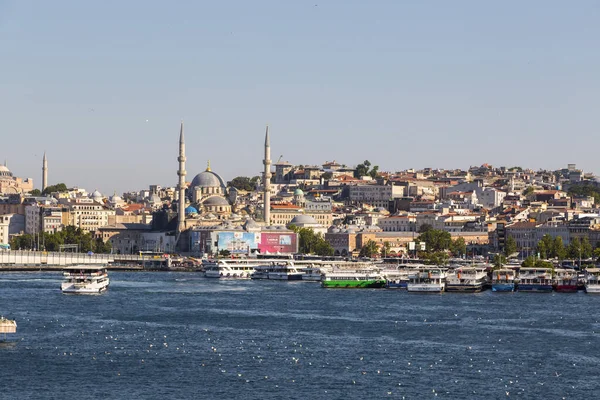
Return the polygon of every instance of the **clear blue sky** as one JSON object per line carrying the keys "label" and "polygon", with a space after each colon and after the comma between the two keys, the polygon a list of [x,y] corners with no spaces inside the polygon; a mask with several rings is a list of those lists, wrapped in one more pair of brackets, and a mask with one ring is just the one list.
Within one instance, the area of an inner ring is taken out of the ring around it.
{"label": "clear blue sky", "polygon": [[600,116],[600,1],[400,1],[329,0],[179,1],[50,1],[0,0],[0,156],[17,176],[31,177],[40,186],[42,152],[48,151],[50,184],[59,182],[107,192],[146,188],[149,184],[174,185],[177,181],[177,140],[180,119],[185,120],[189,179],[204,169],[209,158],[214,170],[228,180],[238,175],[254,175],[260,173],[265,123],[271,126],[272,156],[300,164],[314,164],[333,159],[352,166],[367,158],[383,170],[427,167],[464,168],[486,162],[496,165],[557,169],[569,163],[600,173],[598,157]]}

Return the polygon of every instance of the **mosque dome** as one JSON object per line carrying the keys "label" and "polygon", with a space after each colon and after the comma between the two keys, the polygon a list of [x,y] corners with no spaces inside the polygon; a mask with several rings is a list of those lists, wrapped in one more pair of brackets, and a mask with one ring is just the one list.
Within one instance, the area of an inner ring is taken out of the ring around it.
{"label": "mosque dome", "polygon": [[224,198],[219,196],[211,196],[202,202],[203,205],[208,206],[229,206],[229,202]]}
{"label": "mosque dome", "polygon": [[206,170],[196,175],[193,179],[190,186],[193,188],[196,187],[219,187],[224,188],[226,187],[225,183],[221,177],[210,169],[210,165]]}
{"label": "mosque dome", "polygon": [[318,224],[318,222],[312,216],[306,215],[297,215],[291,220],[290,224]]}
{"label": "mosque dome", "polygon": [[91,198],[95,200],[102,200],[103,196],[98,190],[96,190],[91,194]]}
{"label": "mosque dome", "polygon": [[197,214],[198,212],[198,210],[192,206],[187,206],[184,211],[186,215],[191,214]]}
{"label": "mosque dome", "polygon": [[297,188],[294,192],[294,196],[303,196],[304,194],[303,190],[299,188]]}
{"label": "mosque dome", "polygon": [[0,165],[0,177],[12,177],[13,175],[9,169],[4,165]]}

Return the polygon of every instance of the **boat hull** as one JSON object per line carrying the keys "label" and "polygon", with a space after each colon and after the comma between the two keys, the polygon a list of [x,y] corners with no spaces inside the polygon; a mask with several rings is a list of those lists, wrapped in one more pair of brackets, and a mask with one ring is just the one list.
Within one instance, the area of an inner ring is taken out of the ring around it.
{"label": "boat hull", "polygon": [[322,282],[322,287],[327,288],[385,288],[386,284],[385,280],[326,280]]}
{"label": "boat hull", "polygon": [[303,278],[301,273],[294,273],[290,274],[282,273],[269,273],[268,276],[268,280],[272,280],[296,281],[301,280]]}
{"label": "boat hull", "polygon": [[556,285],[555,290],[558,292],[569,293],[573,293],[578,291],[578,287],[575,283],[575,285]]}
{"label": "boat hull", "polygon": [[443,284],[411,284],[409,283],[407,287],[408,292],[431,293],[440,293],[444,291],[445,285]]}
{"label": "boat hull", "polygon": [[450,292],[475,293],[480,292],[484,289],[483,288],[482,284],[476,285],[459,285],[461,284],[454,285],[450,284],[446,284],[445,291]]}
{"label": "boat hull", "polygon": [[513,292],[515,291],[515,287],[514,283],[496,283],[492,284],[492,291],[495,292]]}
{"label": "boat hull", "polygon": [[541,292],[545,293],[554,291],[553,290],[553,286],[551,285],[535,284],[519,284],[517,288],[518,292]]}
{"label": "boat hull", "polygon": [[408,283],[407,281],[393,282],[395,281],[387,281],[386,286],[387,288],[392,289],[407,289]]}
{"label": "boat hull", "polygon": [[73,285],[63,285],[61,288],[63,293],[68,294],[99,294],[105,292],[108,288],[108,282],[106,285],[92,286],[80,287],[76,287]]}
{"label": "boat hull", "polygon": [[585,287],[586,293],[593,294],[600,294],[600,284],[586,284]]}

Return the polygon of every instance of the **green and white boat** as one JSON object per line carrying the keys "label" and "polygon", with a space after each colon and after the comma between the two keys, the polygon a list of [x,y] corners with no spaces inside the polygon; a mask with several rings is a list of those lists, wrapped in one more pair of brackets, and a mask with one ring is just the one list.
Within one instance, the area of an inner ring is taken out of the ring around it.
{"label": "green and white boat", "polygon": [[350,270],[346,271],[336,270],[337,271],[326,272],[323,277],[322,282],[322,287],[327,288],[384,288],[386,285],[386,281],[384,277],[377,272],[373,271],[354,271]]}

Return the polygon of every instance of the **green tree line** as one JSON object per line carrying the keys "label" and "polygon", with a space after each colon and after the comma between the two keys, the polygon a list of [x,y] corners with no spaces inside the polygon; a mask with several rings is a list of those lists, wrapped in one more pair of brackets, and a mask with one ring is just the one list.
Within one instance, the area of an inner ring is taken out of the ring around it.
{"label": "green tree line", "polygon": [[45,232],[35,236],[30,234],[25,234],[13,237],[10,242],[12,250],[31,250],[35,249],[47,251],[59,251],[61,245],[68,244],[74,244],[79,245],[79,252],[111,253],[111,244],[109,240],[105,244],[100,238],[94,239],[90,233],[84,231],[77,227],[71,226],[66,226],[63,230],[55,233],[51,233]]}

